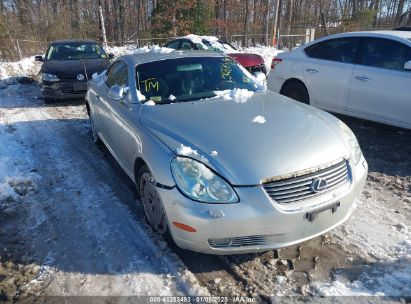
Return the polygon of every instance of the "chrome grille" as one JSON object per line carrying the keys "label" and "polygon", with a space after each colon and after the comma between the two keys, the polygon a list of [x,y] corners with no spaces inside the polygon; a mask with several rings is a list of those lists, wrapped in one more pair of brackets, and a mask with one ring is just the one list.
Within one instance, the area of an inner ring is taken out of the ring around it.
{"label": "chrome grille", "polygon": [[237,247],[252,246],[265,245],[267,242],[266,236],[262,235],[254,235],[252,236],[235,237],[231,238],[209,239],[208,242],[210,246],[211,247],[216,248]]}
{"label": "chrome grille", "polygon": [[[263,184],[264,189],[272,199],[279,203],[285,204],[308,199],[329,192],[338,188],[349,182],[349,177],[348,164],[346,160],[341,161],[328,167],[309,174],[301,175],[297,177],[289,178],[277,181],[268,182]],[[313,180],[319,178],[326,180],[327,184],[324,190],[316,192],[312,189]]]}

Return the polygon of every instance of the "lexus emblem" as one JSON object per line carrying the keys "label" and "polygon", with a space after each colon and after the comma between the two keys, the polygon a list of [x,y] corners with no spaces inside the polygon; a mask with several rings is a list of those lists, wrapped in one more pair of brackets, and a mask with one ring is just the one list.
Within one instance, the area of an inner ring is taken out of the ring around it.
{"label": "lexus emblem", "polygon": [[315,178],[312,182],[311,187],[312,191],[316,192],[320,192],[324,190],[327,186],[327,181],[325,179],[319,178]]}
{"label": "lexus emblem", "polygon": [[78,74],[77,77],[78,80],[80,81],[84,80],[84,75],[82,74]]}

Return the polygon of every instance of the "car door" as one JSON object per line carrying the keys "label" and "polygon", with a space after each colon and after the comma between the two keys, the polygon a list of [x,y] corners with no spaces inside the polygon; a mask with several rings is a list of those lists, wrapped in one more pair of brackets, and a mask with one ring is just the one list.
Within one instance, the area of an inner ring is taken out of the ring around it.
{"label": "car door", "polygon": [[111,134],[113,131],[111,125],[109,100],[108,96],[109,88],[116,83],[116,79],[118,76],[118,72],[121,67],[120,62],[116,61],[111,65],[107,71],[104,82],[99,87],[98,95],[96,95],[96,101],[99,105],[99,113],[98,125],[95,126],[99,129],[102,139],[110,151],[113,144],[111,138],[114,136]]}
{"label": "car door", "polygon": [[132,169],[131,158],[130,156],[134,154],[129,150],[134,148],[132,144],[135,141],[133,137],[134,133],[131,120],[132,120],[134,107],[130,101],[129,91],[129,68],[126,62],[119,61],[119,67],[117,70],[115,77],[110,85],[112,86],[116,85],[125,88],[126,92],[125,96],[119,100],[115,99],[108,95],[106,97],[106,103],[108,115],[110,131],[110,145],[111,149],[121,166],[128,172],[131,167]]}
{"label": "car door", "polygon": [[311,104],[323,108],[331,110],[344,110],[348,101],[349,85],[351,78],[353,69],[355,64],[358,59],[359,49],[359,38],[355,37],[344,37],[323,41],[308,47],[304,50],[308,57],[304,62],[303,67],[304,78],[309,92]]}
{"label": "car door", "polygon": [[394,122],[400,124],[407,124],[411,127],[411,99],[410,95],[411,79],[411,71],[404,69],[404,64],[411,59],[411,48],[408,46],[397,41],[383,38],[364,38],[361,54],[360,64],[355,67],[353,72],[349,97],[348,107],[348,111],[382,122]]}

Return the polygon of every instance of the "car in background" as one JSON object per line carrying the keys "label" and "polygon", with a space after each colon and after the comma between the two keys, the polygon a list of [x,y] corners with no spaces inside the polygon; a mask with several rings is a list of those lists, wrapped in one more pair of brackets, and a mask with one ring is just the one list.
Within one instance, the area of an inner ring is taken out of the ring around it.
{"label": "car in background", "polygon": [[348,219],[363,188],[367,175],[368,167],[354,134],[344,123],[326,112],[297,102],[265,89],[233,59],[221,53],[184,51],[167,53],[143,53],[119,57],[102,77],[96,77],[90,81],[86,101],[94,142],[104,144],[136,185],[147,221],[155,231],[167,238],[171,237],[178,246],[195,251],[213,254],[229,254],[255,252],[290,246],[326,232]]}
{"label": "car in background", "polygon": [[315,41],[288,53],[282,53],[273,59],[272,69],[268,79],[268,88],[294,99],[320,108],[329,111],[410,129],[411,121],[411,32],[403,31],[370,31],[339,34],[326,37]]}
{"label": "car in background", "polygon": [[114,54],[107,54],[101,45],[94,41],[90,40],[59,40],[50,44],[44,57],[40,55],[35,57],[35,61],[43,62],[40,72],[41,89],[45,103],[58,99],[84,99],[87,89],[87,82],[91,77],[93,73],[99,73],[106,69],[110,63],[110,59],[114,58]]}
{"label": "car in background", "polygon": [[254,75],[258,72],[264,73],[266,76],[268,72],[265,65],[263,57],[258,54],[256,54],[241,52],[228,42],[221,40],[216,37],[212,36],[207,36],[187,35],[187,36],[174,39],[164,44],[164,47],[170,48],[178,50],[200,50],[202,51],[207,50],[221,52],[226,54],[237,61],[244,67],[252,74]]}

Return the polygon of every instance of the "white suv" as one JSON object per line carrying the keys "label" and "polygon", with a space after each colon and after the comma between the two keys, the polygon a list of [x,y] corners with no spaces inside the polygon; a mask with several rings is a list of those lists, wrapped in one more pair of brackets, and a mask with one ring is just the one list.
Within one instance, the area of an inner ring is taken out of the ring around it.
{"label": "white suv", "polygon": [[411,32],[403,31],[375,31],[371,32],[356,32],[333,35],[317,40],[288,53],[282,53],[273,59],[272,68],[268,80],[268,88],[274,91],[295,99],[329,111],[345,114],[405,128],[411,129]]}

